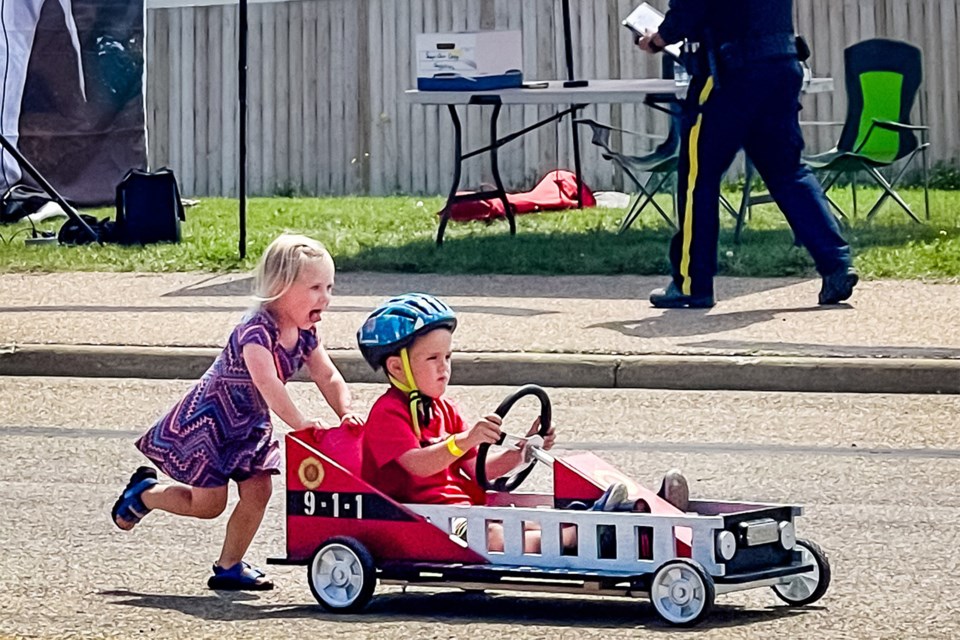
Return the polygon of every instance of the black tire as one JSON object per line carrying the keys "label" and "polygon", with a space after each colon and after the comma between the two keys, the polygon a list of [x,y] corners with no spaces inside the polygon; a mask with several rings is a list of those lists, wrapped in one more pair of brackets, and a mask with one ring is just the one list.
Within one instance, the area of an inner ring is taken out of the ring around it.
{"label": "black tire", "polygon": [[332,613],[349,613],[361,610],[370,601],[376,586],[377,579],[375,563],[372,556],[362,543],[351,537],[336,537],[325,541],[316,551],[307,567],[308,581],[311,591],[321,606]]}
{"label": "black tire", "polygon": [[712,578],[699,563],[686,559],[677,559],[664,564],[655,572],[650,584],[650,598],[656,612],[665,621],[671,625],[685,627],[696,625],[708,616],[712,609],[715,599],[715,586]]}
{"label": "black tire", "polygon": [[817,601],[826,593],[831,581],[831,570],[828,558],[820,546],[813,542],[805,539],[797,539],[796,545],[808,560],[812,560],[816,567],[813,571],[795,576],[788,583],[776,585],[771,587],[777,597],[789,605],[796,607],[806,606]]}

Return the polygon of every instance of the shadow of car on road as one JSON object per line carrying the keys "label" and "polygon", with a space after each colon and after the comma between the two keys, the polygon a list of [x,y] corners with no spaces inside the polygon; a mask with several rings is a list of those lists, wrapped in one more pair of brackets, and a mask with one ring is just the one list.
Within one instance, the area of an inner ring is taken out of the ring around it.
{"label": "shadow of car on road", "polygon": [[[231,622],[270,619],[310,619],[371,624],[402,621],[442,622],[446,624],[475,624],[479,621],[502,624],[560,628],[601,628],[608,629],[639,628],[653,630],[675,630],[657,616],[648,600],[614,600],[535,597],[480,593],[445,592],[439,593],[398,593],[378,595],[360,614],[330,614],[316,604],[280,605],[262,602],[259,596],[247,593],[222,593],[196,596],[153,594],[116,590],[99,593],[113,599],[109,604],[173,611],[208,621]],[[822,607],[791,608],[782,605],[756,609],[721,604],[716,606],[698,629],[737,627],[819,611]]]}

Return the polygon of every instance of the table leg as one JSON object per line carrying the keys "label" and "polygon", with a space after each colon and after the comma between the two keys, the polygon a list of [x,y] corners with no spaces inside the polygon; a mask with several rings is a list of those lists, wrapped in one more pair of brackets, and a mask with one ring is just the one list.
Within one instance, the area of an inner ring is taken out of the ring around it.
{"label": "table leg", "polygon": [[490,138],[491,142],[490,153],[492,172],[497,191],[497,195],[503,204],[506,217],[508,221],[511,235],[516,235],[516,225],[515,218],[512,206],[509,202],[501,177],[499,169],[498,138],[498,120],[502,105],[498,104],[494,106],[490,127]]}
{"label": "table leg", "polygon": [[461,177],[463,157],[462,156],[462,126],[455,105],[448,105],[448,109],[452,119],[454,127],[454,140],[455,144],[454,155],[454,173],[453,182],[445,205],[441,213],[436,242],[438,246],[442,246],[444,232],[455,201]]}
{"label": "table leg", "polygon": [[739,246],[743,227],[751,202],[752,181],[755,173],[755,169],[749,157],[745,155],[745,182],[735,228],[734,245]]}
{"label": "table leg", "polygon": [[582,109],[585,105],[572,105],[571,122],[572,141],[573,147],[575,171],[577,184],[577,202],[578,209],[583,209],[583,182],[581,168],[581,160],[578,128],[576,122],[578,110]]}

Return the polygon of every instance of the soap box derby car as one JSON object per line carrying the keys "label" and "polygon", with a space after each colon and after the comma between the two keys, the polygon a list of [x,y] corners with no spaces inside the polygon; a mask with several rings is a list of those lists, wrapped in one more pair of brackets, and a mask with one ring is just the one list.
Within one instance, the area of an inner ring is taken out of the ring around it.
{"label": "soap box derby car", "polygon": [[[819,600],[828,588],[831,568],[819,545],[795,537],[795,518],[803,512],[798,506],[712,501],[690,501],[687,513],[680,511],[591,453],[554,457],[536,445],[536,438],[526,447],[528,463],[512,476],[488,482],[485,471],[487,447],[481,447],[477,461],[477,480],[487,491],[487,506],[459,506],[398,503],[360,478],[360,435],[345,428],[322,432],[295,431],[286,435],[286,558],[267,560],[271,563],[307,565],[309,586],[320,604],[331,612],[354,612],[363,609],[380,583],[483,590],[503,590],[649,598],[659,616],[672,625],[694,625],[708,615],[717,594],[767,587],[790,606],[803,606]],[[585,510],[612,482],[623,482],[642,511],[614,512]],[[550,402],[544,390],[530,384],[506,399],[495,412],[503,417],[519,398],[532,394],[540,400],[541,436],[550,427]],[[553,467],[553,493],[515,491],[538,462]],[[523,553],[523,529],[532,524],[542,529],[540,554]],[[489,551],[486,530],[494,522],[503,528],[503,551]],[[561,527],[577,527],[577,546],[572,549],[561,546]],[[466,520],[466,541],[451,533],[462,518]],[[375,425],[365,426],[366,437],[375,437]],[[516,445],[517,438],[506,437],[501,446]]]}

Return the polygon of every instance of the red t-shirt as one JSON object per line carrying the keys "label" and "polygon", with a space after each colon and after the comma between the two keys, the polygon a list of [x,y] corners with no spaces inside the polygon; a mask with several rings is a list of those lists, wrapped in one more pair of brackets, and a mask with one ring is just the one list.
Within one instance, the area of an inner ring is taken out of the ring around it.
{"label": "red t-shirt", "polygon": [[471,450],[444,470],[432,476],[420,477],[409,473],[397,462],[397,458],[409,451],[444,441],[451,435],[463,432],[467,428],[462,416],[453,404],[443,398],[432,400],[432,417],[427,425],[421,425],[422,442],[418,441],[413,429],[408,396],[397,388],[392,387],[373,404],[364,431],[362,478],[400,503],[450,504],[481,505],[485,503],[485,493],[476,482],[464,474],[461,464],[476,457],[476,450]]}

